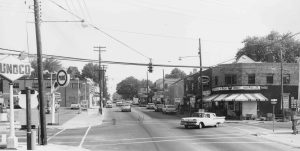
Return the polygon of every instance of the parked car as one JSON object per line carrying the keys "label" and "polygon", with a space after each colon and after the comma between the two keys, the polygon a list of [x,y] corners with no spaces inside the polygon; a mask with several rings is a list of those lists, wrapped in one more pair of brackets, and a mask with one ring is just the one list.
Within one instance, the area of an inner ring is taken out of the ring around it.
{"label": "parked car", "polygon": [[146,105],[146,109],[154,109],[155,108],[155,104],[153,103],[149,103]]}
{"label": "parked car", "polygon": [[124,112],[126,111],[131,112],[131,105],[129,104],[123,104],[121,107],[121,111]]}
{"label": "parked car", "polygon": [[116,103],[116,106],[122,106],[123,102],[119,101]]}
{"label": "parked car", "polygon": [[107,102],[106,104],[106,108],[112,108],[113,104],[111,102]]}
{"label": "parked car", "polygon": [[213,126],[217,127],[225,122],[225,117],[217,117],[215,113],[205,112],[196,112],[192,114],[192,117],[190,117],[182,118],[180,124],[185,126],[185,128],[187,128],[191,126],[195,127],[195,126],[199,128],[200,129],[206,126]]}
{"label": "parked car", "polygon": [[164,105],[162,104],[156,104],[156,106],[154,108],[155,112],[161,112]]}
{"label": "parked car", "polygon": [[71,104],[70,108],[71,106],[71,109],[79,109],[80,105],[78,104]]}
{"label": "parked car", "polygon": [[173,105],[165,105],[162,109],[162,113],[166,114],[171,113],[176,113],[177,111],[175,106]]}

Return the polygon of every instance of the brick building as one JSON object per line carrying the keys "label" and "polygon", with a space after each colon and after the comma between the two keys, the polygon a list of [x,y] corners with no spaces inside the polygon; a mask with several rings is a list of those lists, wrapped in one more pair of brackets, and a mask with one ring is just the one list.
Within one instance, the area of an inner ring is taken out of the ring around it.
{"label": "brick building", "polygon": [[[282,104],[280,100],[281,88],[281,82],[280,63],[262,63],[251,61],[244,61],[238,60],[231,64],[223,64],[211,68],[211,90],[212,94],[204,99],[206,109],[212,111],[216,112],[220,115],[224,115],[230,118],[240,118],[248,116],[256,117],[259,116],[266,116],[266,113],[272,113],[272,106],[269,101],[272,99],[277,99],[276,112],[277,114],[281,114],[281,108]],[[291,98],[298,98],[298,78],[299,66],[295,63],[283,63],[283,107],[288,111],[290,107]]]}

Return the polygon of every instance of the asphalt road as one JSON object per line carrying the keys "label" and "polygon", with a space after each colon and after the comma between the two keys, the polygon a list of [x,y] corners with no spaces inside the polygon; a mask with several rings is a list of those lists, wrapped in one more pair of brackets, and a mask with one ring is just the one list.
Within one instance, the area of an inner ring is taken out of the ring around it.
{"label": "asphalt road", "polygon": [[165,115],[159,112],[155,112],[144,108],[136,107],[132,108],[132,112],[120,112],[119,108],[115,107],[108,110],[101,126],[90,127],[84,128],[63,130],[57,133],[54,137],[50,138],[49,142],[57,144],[75,146],[81,147],[92,150],[101,150],[110,151],[114,150],[131,151],[183,151],[181,150],[196,151],[200,150],[203,151],[237,151],[270,150],[274,151],[291,150],[297,150],[293,148],[276,143],[248,133],[252,128],[245,129],[243,125],[225,125],[217,128],[211,127],[200,129],[184,129],[184,127],[179,125],[180,118],[174,115]]}

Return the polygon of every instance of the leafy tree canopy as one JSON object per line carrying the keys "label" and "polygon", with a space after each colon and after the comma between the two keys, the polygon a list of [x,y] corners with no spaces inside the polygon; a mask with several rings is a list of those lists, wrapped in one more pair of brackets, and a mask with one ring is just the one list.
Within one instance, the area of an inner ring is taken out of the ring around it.
{"label": "leafy tree canopy", "polygon": [[166,74],[165,77],[166,78],[173,78],[171,79],[180,78],[184,78],[186,75],[187,74],[183,71],[177,68],[174,68],[171,72],[170,74]]}
{"label": "leafy tree canopy", "polygon": [[[131,99],[139,94],[138,93],[139,88],[146,87],[147,85],[147,80],[141,80],[141,81],[137,79],[132,76],[130,77],[128,77],[117,84],[117,93],[121,95],[123,99]],[[153,86],[153,82],[149,80],[148,79],[148,84],[150,88],[151,86],[152,84]]]}
{"label": "leafy tree canopy", "polygon": [[[45,71],[47,70],[49,72],[56,72],[61,69],[62,69],[62,65],[60,61],[54,58],[48,58],[44,59],[42,63],[43,65],[43,70]],[[35,70],[31,73],[31,77],[37,77],[38,66],[37,65],[37,61],[38,60],[34,59],[29,63],[31,63],[31,67]]]}
{"label": "leafy tree canopy", "polygon": [[77,67],[73,66],[71,66],[67,69],[67,73],[70,74],[71,79],[78,77],[80,77],[80,72]]}
{"label": "leafy tree canopy", "polygon": [[82,77],[83,77],[94,79],[92,80],[98,83],[99,83],[99,74],[98,69],[99,71],[98,65],[94,65],[93,63],[89,63],[85,65],[82,70]]}
{"label": "leafy tree canopy", "polygon": [[300,42],[293,37],[292,38],[293,33],[280,34],[277,32],[273,31],[268,34],[268,35],[261,37],[254,36],[252,37],[248,37],[243,41],[244,45],[244,47],[239,50],[236,55],[236,59],[242,56],[243,55],[245,55],[256,61],[265,62],[280,62],[280,51],[282,51],[283,61],[284,62],[293,63],[291,62],[296,62],[297,57],[299,57],[300,47]]}

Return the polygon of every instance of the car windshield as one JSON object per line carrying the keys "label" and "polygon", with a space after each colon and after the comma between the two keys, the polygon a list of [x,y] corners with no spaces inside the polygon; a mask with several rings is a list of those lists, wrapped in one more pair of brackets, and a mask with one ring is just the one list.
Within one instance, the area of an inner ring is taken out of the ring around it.
{"label": "car windshield", "polygon": [[204,113],[194,113],[193,112],[192,117],[204,117]]}

